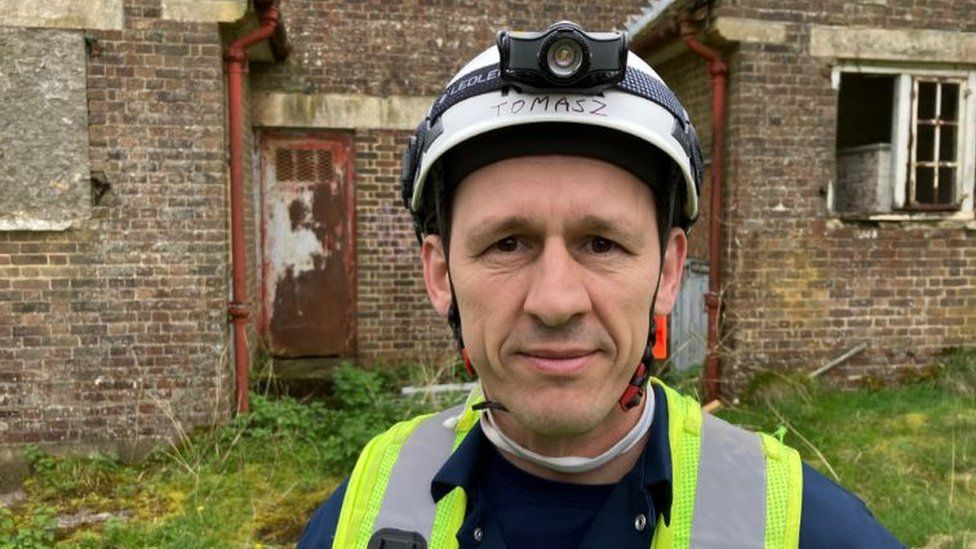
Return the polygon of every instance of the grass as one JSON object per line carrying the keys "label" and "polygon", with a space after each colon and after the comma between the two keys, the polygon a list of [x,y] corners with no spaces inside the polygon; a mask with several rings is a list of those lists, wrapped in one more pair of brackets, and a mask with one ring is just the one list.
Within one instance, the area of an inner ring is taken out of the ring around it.
{"label": "grass", "polygon": [[[428,374],[388,371],[382,375],[345,366],[336,373],[334,398],[327,403],[272,399],[252,393],[252,414],[219,428],[201,430],[136,464],[125,464],[110,456],[55,458],[33,449],[29,455],[33,471],[25,486],[28,498],[13,509],[0,510],[0,547],[48,547],[54,542],[54,516],[82,512],[113,512],[122,518],[57,533],[57,543],[70,547],[293,547],[312,512],[348,473],[360,448],[370,436],[398,419],[443,406],[442,402],[399,399],[392,389],[407,382],[437,381]],[[841,392],[831,391],[785,376],[774,376],[750,390],[747,404],[721,411],[721,415],[744,426],[771,432],[788,422],[786,442],[801,450],[808,462],[826,472],[828,462],[844,485],[862,497],[882,522],[903,541],[916,547],[944,537],[953,541],[938,547],[961,547],[967,531],[976,529],[976,352],[956,354],[904,387]]]}
{"label": "grass", "polygon": [[911,546],[923,546],[941,538],[955,540],[946,546],[962,547],[966,538],[976,545],[976,367],[976,352],[958,352],[914,383],[900,387],[846,392],[823,390],[808,382],[791,380],[781,384],[779,390],[764,392],[748,404],[719,412],[726,420],[757,430],[771,432],[789,422],[785,442],[798,449],[806,461],[828,476],[833,468],[842,485],[860,496],[883,524],[902,541]]}
{"label": "grass", "polygon": [[35,449],[27,451],[32,473],[25,483],[26,500],[12,509],[0,510],[0,548],[48,547],[54,540],[54,515],[112,512],[121,518],[56,533],[59,547],[257,547],[294,546],[311,514],[349,473],[362,446],[373,436],[394,422],[445,405],[434,400],[398,399],[393,390],[403,378],[396,369],[382,374],[344,366],[334,374],[335,396],[328,402],[299,402],[290,398],[273,399],[251,392],[252,413],[222,427],[198,431],[136,464],[124,464],[112,456],[52,457]]}
{"label": "grass", "polygon": [[254,394],[254,413],[285,420],[282,425],[236,424],[210,432],[198,432],[183,443],[156,454],[139,464],[125,465],[108,456],[58,458],[37,454],[31,457],[33,474],[25,485],[28,501],[12,513],[26,532],[30,517],[43,508],[54,508],[60,514],[111,512],[126,518],[76,530],[58,541],[72,547],[212,547],[294,543],[311,511],[333,491],[341,476],[312,438],[284,423],[295,418],[324,421],[323,410],[288,401],[270,401]]}

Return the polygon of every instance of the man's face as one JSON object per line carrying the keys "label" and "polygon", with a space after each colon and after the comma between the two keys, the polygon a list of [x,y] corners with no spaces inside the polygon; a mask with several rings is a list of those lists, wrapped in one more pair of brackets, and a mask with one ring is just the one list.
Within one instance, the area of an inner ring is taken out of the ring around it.
{"label": "man's face", "polygon": [[[451,302],[448,276],[453,283],[459,306],[464,343],[489,399],[503,403],[520,430],[533,436],[564,437],[585,434],[614,419],[616,403],[639,362],[647,340],[652,295],[661,263],[654,199],[648,187],[625,170],[600,160],[565,156],[536,156],[502,160],[472,173],[461,182],[454,197],[448,267],[438,236],[428,237],[424,244],[425,279],[434,305],[443,316]],[[671,311],[685,254],[684,233],[673,231],[656,308],[659,315]]]}

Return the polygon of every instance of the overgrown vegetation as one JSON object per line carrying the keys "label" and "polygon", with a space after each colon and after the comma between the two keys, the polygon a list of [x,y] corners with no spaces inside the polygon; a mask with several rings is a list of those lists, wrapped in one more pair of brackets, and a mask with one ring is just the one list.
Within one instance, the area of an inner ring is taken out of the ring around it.
{"label": "overgrown vegetation", "polygon": [[828,476],[836,476],[842,485],[861,497],[882,523],[907,545],[916,546],[969,548],[976,540],[976,350],[954,352],[939,363],[912,374],[911,382],[895,389],[881,386],[850,392],[828,390],[803,375],[772,374],[752,379],[744,405],[721,411],[718,415],[751,429],[771,432],[786,426],[786,442],[800,451],[806,461]]}
{"label": "overgrown vegetation", "polygon": [[[25,486],[29,498],[14,508],[0,510],[0,548],[50,547],[54,542],[75,547],[190,547],[293,546],[312,512],[348,473],[367,438],[398,420],[451,404],[428,398],[401,398],[397,391],[402,385],[438,382],[451,375],[450,366],[440,370],[383,368],[371,371],[345,366],[335,371],[333,398],[325,402],[304,402],[252,393],[252,413],[219,428],[201,430],[136,464],[124,464],[113,456],[53,457],[33,448],[28,454],[32,473]],[[911,545],[934,544],[937,539],[951,540],[939,547],[963,546],[965,536],[976,537],[976,352],[959,352],[917,375],[904,387],[841,392],[828,390],[800,376],[771,373],[753,380],[742,405],[722,410],[721,415],[748,427],[772,432],[786,425],[786,441],[801,450],[808,461],[825,472],[832,467],[844,485],[856,492],[898,537]],[[116,518],[87,522],[73,529],[59,524],[65,517],[100,516],[106,512]],[[693,393],[695,377],[686,375],[675,383]]]}
{"label": "overgrown vegetation", "polygon": [[385,369],[380,373],[343,365],[334,374],[334,397],[327,402],[300,402],[288,397],[272,399],[260,393],[251,393],[252,412],[218,428],[199,430],[137,464],[123,464],[115,456],[53,457],[33,448],[26,453],[32,472],[25,484],[28,501],[0,515],[0,548],[49,547],[54,542],[58,516],[113,514],[114,518],[88,523],[73,531],[57,528],[58,544],[80,547],[222,547],[294,545],[311,513],[349,473],[362,446],[374,435],[395,422],[446,405],[434,399],[398,397],[398,390],[409,372],[399,369]]}

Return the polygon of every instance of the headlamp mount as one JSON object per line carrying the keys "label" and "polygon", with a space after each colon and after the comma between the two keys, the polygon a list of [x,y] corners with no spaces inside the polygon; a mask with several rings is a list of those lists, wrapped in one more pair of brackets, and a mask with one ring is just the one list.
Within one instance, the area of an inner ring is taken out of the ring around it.
{"label": "headlamp mount", "polygon": [[578,25],[569,21],[561,21],[551,25],[545,32],[515,32],[502,30],[495,36],[500,58],[501,79],[507,84],[531,93],[542,93],[556,91],[568,93],[595,94],[622,81],[626,72],[628,35],[621,31],[594,33],[587,33]]}

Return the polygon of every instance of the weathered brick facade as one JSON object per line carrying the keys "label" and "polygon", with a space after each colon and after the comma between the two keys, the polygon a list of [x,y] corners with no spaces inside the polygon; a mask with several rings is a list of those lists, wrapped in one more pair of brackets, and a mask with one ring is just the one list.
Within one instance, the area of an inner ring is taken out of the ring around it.
{"label": "weathered brick facade", "polygon": [[18,459],[23,443],[45,443],[137,453],[143,442],[170,435],[175,423],[188,426],[226,419],[232,390],[223,352],[226,341],[227,216],[222,51],[217,25],[161,21],[158,1],[127,1],[122,30],[90,30],[87,76],[91,171],[103,173],[110,189],[93,204],[90,220],[65,232],[0,231],[0,462]]}
{"label": "weathered brick facade", "polygon": [[[972,1],[940,2],[771,2],[742,0],[713,3],[701,37],[720,49],[729,65],[725,206],[723,216],[723,353],[729,380],[755,368],[814,368],[863,341],[868,348],[830,373],[835,381],[855,384],[871,378],[897,380],[903,370],[928,365],[946,348],[971,345],[976,331],[976,228],[971,210],[926,221],[895,216],[884,219],[844,219],[829,209],[828,194],[836,176],[837,90],[831,86],[832,67],[860,61],[898,69],[916,69],[940,60],[941,51],[900,52],[896,42],[889,51],[865,52],[857,59],[843,52],[833,56],[811,53],[812,33],[824,26],[865,26],[897,32],[902,29],[937,29],[948,39],[971,42],[976,23],[969,15],[976,6]],[[701,132],[711,123],[709,105],[700,95],[708,85],[705,67],[688,52],[659,66],[664,79],[674,82]],[[721,36],[724,26],[749,26],[751,34],[725,30],[736,39]],[[685,78],[695,63],[697,76]],[[972,57],[963,68],[973,70]],[[784,30],[780,38],[771,29]]]}
{"label": "weathered brick facade", "polygon": [[[234,24],[247,2],[180,3],[169,0],[120,0],[106,3],[73,31],[88,37],[86,70],[90,172],[111,188],[95,185],[89,219],[57,231],[0,231],[0,463],[16,460],[27,443],[134,452],[173,433],[174,426],[200,425],[228,418],[234,389],[228,357],[229,237],[226,95],[223,47],[243,30]],[[831,373],[844,381],[870,375],[897,377],[897,370],[925,364],[944,348],[966,344],[976,329],[976,251],[972,218],[937,221],[846,219],[831,212],[828,199],[835,172],[837,92],[831,86],[831,66],[845,59],[810,52],[815,29],[825,26],[939,30],[972,38],[974,2],[782,2],[743,0],[713,3],[703,38],[722,50],[730,66],[727,131],[723,351],[731,374],[757,366],[809,368],[864,340],[870,348]],[[264,132],[351,136],[354,151],[355,249],[355,359],[362,361],[439,360],[453,351],[445,323],[434,315],[423,289],[416,241],[399,197],[400,153],[428,101],[463,63],[491,43],[496,28],[540,29],[557,19],[574,19],[589,28],[621,27],[646,1],[574,3],[472,2],[405,3],[280,1],[291,54],[283,63],[253,62],[245,91],[247,280],[252,320],[261,312],[263,286],[261,169],[256,156]],[[686,52],[658,66],[691,111],[706,152],[711,144],[708,76],[703,61]],[[709,185],[705,183],[702,220],[693,233],[692,256],[706,257]],[[753,22],[749,31],[726,37],[717,20]],[[0,25],[18,28],[46,27],[24,19],[8,20],[0,13]],[[262,334],[252,331],[251,350],[259,348]]]}
{"label": "weathered brick facade", "polygon": [[[86,71],[90,171],[111,188],[95,187],[89,218],[59,231],[0,231],[0,461],[5,478],[27,443],[40,443],[51,449],[100,449],[135,455],[181,428],[221,421],[229,416],[234,394],[226,306],[230,292],[227,106],[223,49],[241,31],[228,16],[240,2],[190,4],[168,0],[121,0],[99,4],[104,10],[75,17],[34,21],[26,8],[0,23],[15,28],[62,27],[88,38]],[[315,2],[283,0],[280,7],[292,52],[284,64],[253,62],[245,90],[247,278],[252,321],[261,308],[261,204],[256,151],[263,131],[346,132],[354,137],[356,222],[357,356],[360,361],[439,360],[453,348],[444,322],[434,315],[423,290],[417,244],[399,198],[400,154],[415,120],[394,125],[351,122],[331,126],[309,119],[276,124],[251,118],[251,107],[258,92],[281,92],[330,99],[342,93],[355,102],[396,95],[413,106],[427,102],[462,63],[490,44],[498,27],[539,28],[566,17],[594,28],[622,27],[643,1],[578,3],[409,3],[392,8],[387,2]],[[252,332],[251,350],[260,348],[260,335]]]}

